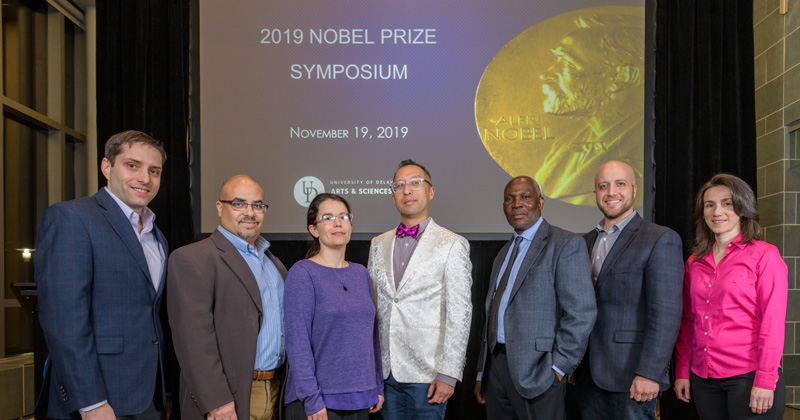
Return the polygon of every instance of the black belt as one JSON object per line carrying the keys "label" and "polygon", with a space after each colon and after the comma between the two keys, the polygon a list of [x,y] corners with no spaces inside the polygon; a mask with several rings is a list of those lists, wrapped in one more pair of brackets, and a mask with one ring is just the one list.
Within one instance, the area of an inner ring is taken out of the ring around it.
{"label": "black belt", "polygon": [[496,344],[492,353],[495,355],[502,354],[506,354],[506,345],[503,343],[496,343]]}

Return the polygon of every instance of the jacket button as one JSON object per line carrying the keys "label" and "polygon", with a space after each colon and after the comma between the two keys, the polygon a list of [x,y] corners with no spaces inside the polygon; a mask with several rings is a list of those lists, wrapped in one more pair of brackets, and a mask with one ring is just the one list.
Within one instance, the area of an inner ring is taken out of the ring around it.
{"label": "jacket button", "polygon": [[153,345],[157,345],[159,344],[159,340],[157,339],[153,339],[152,342]]}

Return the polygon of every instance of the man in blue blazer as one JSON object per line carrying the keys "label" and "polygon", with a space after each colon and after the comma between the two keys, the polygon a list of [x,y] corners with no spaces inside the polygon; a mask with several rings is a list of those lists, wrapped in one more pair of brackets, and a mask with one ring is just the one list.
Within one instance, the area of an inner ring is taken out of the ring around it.
{"label": "man in blue blazer", "polygon": [[481,375],[475,389],[477,400],[487,405],[487,419],[565,419],[566,377],[576,369],[586,348],[589,334],[595,322],[596,310],[587,252],[580,236],[551,225],[540,216],[544,201],[539,184],[526,175],[511,179],[504,191],[503,207],[508,223],[515,229],[514,237],[499,253],[494,262],[485,307],[487,322],[484,332],[478,369]]}
{"label": "man in blue blazer", "polygon": [[107,141],[101,167],[108,185],[93,196],[55,204],[46,211],[38,232],[35,259],[35,278],[39,292],[39,317],[50,353],[45,372],[45,379],[37,409],[46,409],[46,417],[63,419],[106,420],[127,416],[134,420],[164,419],[166,405],[162,362],[164,337],[159,316],[165,283],[167,248],[166,240],[154,223],[154,214],[146,206],[157,194],[166,155],[162,143],[142,132],[127,131],[113,136]]}
{"label": "man in blue blazer", "polygon": [[600,420],[655,419],[655,405],[660,393],[669,387],[668,369],[680,324],[682,309],[682,249],[680,237],[672,230],[643,220],[633,209],[636,188],[634,170],[625,162],[611,161],[600,166],[595,178],[595,193],[597,205],[605,216],[598,226],[584,236],[591,258],[598,311],[597,321],[589,339],[587,353],[577,375],[577,398],[583,418]]}

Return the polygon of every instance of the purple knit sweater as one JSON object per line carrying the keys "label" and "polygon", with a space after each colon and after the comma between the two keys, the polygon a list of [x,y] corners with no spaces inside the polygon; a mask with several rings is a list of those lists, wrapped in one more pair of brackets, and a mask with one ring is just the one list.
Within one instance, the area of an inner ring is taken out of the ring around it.
{"label": "purple knit sweater", "polygon": [[378,394],[383,395],[383,378],[375,308],[372,298],[371,282],[367,270],[363,265],[352,263],[347,267],[338,269],[326,267],[309,260],[301,260],[293,265],[286,277],[284,293],[284,310],[286,351],[289,367],[284,403],[288,404],[296,400],[302,401],[308,416],[325,408],[347,410],[358,410],[370,407],[378,402]]}

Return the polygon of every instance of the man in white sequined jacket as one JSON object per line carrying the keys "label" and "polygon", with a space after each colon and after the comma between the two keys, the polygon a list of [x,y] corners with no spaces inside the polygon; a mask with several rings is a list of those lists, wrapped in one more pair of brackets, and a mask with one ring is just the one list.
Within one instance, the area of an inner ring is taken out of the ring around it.
{"label": "man in white sequined jacket", "polygon": [[429,171],[412,160],[402,161],[391,185],[393,201],[400,214],[402,221],[398,227],[372,239],[368,266],[373,285],[373,295],[377,306],[383,369],[385,380],[385,402],[380,414],[386,420],[417,418],[444,418],[447,400],[453,393],[456,382],[462,378],[472,313],[471,296],[471,263],[469,259],[469,244],[466,239],[436,224],[429,216],[429,202],[435,195]]}

